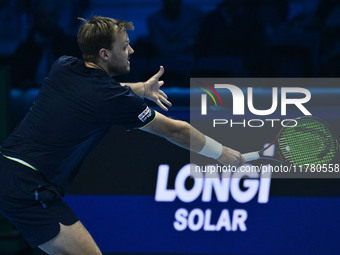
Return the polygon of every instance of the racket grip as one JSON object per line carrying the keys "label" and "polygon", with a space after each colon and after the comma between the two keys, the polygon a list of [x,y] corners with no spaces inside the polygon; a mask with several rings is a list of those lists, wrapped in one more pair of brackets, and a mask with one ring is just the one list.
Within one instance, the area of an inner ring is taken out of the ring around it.
{"label": "racket grip", "polygon": [[242,155],[245,159],[246,162],[248,162],[256,160],[260,158],[259,152],[252,152],[243,154]]}

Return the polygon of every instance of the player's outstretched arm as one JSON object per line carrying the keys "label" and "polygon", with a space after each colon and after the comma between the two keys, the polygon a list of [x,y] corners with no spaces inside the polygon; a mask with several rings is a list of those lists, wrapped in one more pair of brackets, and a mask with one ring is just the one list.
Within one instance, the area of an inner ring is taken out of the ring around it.
{"label": "player's outstretched arm", "polygon": [[141,129],[147,132],[160,136],[177,145],[186,149],[199,153],[208,157],[214,158],[222,164],[226,165],[230,165],[237,166],[245,163],[241,153],[232,149],[222,145],[209,137],[203,134],[188,123],[184,121],[176,120],[169,118],[157,112],[156,114],[155,120],[148,125],[142,128]]}

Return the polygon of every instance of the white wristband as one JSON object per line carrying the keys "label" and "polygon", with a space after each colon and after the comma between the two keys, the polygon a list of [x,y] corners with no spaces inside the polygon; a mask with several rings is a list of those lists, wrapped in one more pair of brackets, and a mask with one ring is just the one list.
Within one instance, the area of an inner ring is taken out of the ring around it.
{"label": "white wristband", "polygon": [[220,157],[221,156],[223,151],[223,147],[222,144],[219,143],[213,139],[207,136],[205,136],[206,140],[205,143],[199,154],[216,159]]}

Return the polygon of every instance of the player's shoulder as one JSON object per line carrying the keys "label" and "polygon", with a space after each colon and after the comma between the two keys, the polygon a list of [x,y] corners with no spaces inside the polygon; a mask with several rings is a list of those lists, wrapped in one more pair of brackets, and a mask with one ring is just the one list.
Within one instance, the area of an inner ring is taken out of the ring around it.
{"label": "player's shoulder", "polygon": [[64,56],[66,55],[59,57],[54,63],[51,69],[51,71],[56,71],[65,70],[70,68],[74,68],[74,67],[82,65],[80,64],[81,60],[75,57],[71,56]]}
{"label": "player's shoulder", "polygon": [[56,61],[56,64],[61,65],[69,65],[73,63],[75,63],[81,61],[81,60],[76,57],[63,55],[64,56],[59,57]]}

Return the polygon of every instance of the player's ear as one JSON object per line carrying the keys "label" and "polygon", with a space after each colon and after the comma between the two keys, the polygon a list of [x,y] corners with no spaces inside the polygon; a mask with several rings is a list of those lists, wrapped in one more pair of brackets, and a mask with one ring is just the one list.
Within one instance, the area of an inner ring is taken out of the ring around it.
{"label": "player's ear", "polygon": [[105,48],[101,48],[99,51],[99,54],[100,58],[101,58],[106,61],[107,61],[109,56],[108,57],[108,53],[106,49]]}

